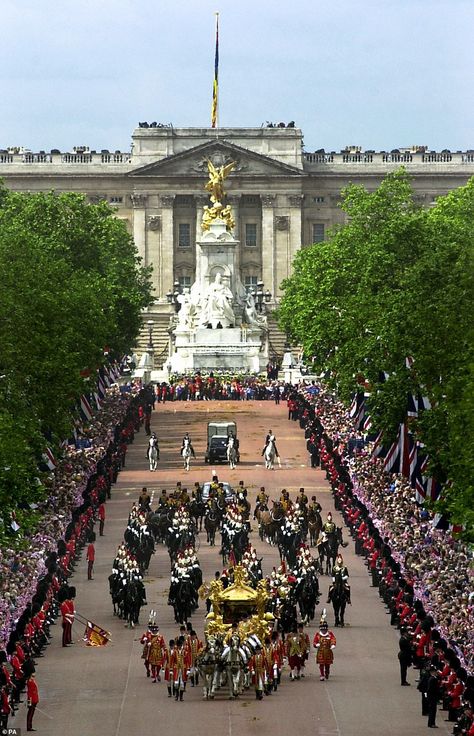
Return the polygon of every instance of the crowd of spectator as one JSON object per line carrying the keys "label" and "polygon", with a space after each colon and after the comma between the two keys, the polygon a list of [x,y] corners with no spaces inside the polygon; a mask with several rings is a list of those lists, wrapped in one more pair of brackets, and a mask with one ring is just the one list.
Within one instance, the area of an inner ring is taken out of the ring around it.
{"label": "crowd of spectator", "polygon": [[117,386],[108,390],[103,407],[86,428],[78,421],[75,428],[75,443],[68,446],[53,472],[46,475],[42,481],[46,487],[43,501],[38,504],[38,523],[33,533],[26,534],[18,524],[13,533],[17,536],[0,549],[0,716],[2,729],[7,727],[8,717],[15,709],[23,689],[28,686],[34,671],[35,658],[41,655],[50,638],[49,628],[58,614],[60,605],[66,598],[74,597],[75,591],[67,582],[81,550],[92,537],[94,524],[111,493],[111,487],[125,463],[127,447],[139,427],[139,407],[150,400],[150,390],[131,387],[129,392],[122,393]]}
{"label": "crowd of spectator", "polygon": [[283,383],[272,379],[250,375],[234,376],[221,375],[212,372],[207,375],[201,375],[199,372],[191,376],[175,376],[171,378],[169,383],[163,382],[156,386],[156,398],[157,402],[174,401],[194,401],[227,400],[239,401],[256,400],[280,400],[287,389]]}
{"label": "crowd of spectator", "polygon": [[321,463],[333,490],[336,505],[341,511],[355,539],[356,553],[364,555],[372,580],[391,615],[391,623],[401,629],[400,660],[402,685],[406,686],[406,667],[413,665],[420,670],[418,687],[422,696],[422,714],[428,716],[428,726],[434,727],[438,702],[448,711],[448,719],[454,722],[454,733],[473,735],[474,681],[474,620],[473,551],[448,530],[436,528],[437,517],[421,503],[408,479],[398,474],[385,474],[382,461],[372,455],[372,445],[362,433],[355,430],[346,407],[326,387],[314,383],[301,385],[289,395],[289,419],[298,420],[305,431],[313,465]]}

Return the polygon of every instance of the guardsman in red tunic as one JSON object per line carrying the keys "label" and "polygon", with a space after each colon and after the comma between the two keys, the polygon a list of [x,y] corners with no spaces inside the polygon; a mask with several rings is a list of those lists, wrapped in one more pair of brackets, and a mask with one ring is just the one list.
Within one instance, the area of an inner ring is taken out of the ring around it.
{"label": "guardsman in red tunic", "polygon": [[167,682],[168,697],[172,697],[173,693],[173,686],[174,686],[172,674],[170,666],[171,659],[175,645],[175,640],[171,639],[169,642],[169,648],[165,648],[163,661],[164,677],[166,684]]}
{"label": "guardsman in red tunic", "polygon": [[198,670],[196,666],[196,659],[203,649],[203,645],[202,641],[198,639],[196,632],[197,631],[191,630],[189,639],[187,644],[187,648],[189,653],[190,665],[190,679],[192,687],[197,686],[199,681],[199,677]]}
{"label": "guardsman in red tunic", "polygon": [[170,668],[172,672],[175,694],[175,700],[183,701],[183,697],[187,679],[187,674],[190,664],[189,651],[185,645],[185,641],[183,635],[178,638],[177,644],[170,656]]}
{"label": "guardsman in red tunic", "polygon": [[276,691],[281,679],[281,673],[283,665],[284,651],[284,646],[279,636],[279,631],[273,631],[271,635],[270,655],[271,663],[271,675],[273,690]]}
{"label": "guardsman in red tunic", "polygon": [[33,720],[34,713],[39,700],[38,688],[36,682],[34,674],[31,674],[27,682],[27,702],[28,706],[27,717],[27,731],[35,731],[32,724]]}
{"label": "guardsman in red tunic", "polygon": [[258,643],[255,648],[255,653],[249,662],[249,669],[252,676],[252,683],[255,685],[256,699],[262,701],[267,677],[266,660],[265,656],[260,645]]}
{"label": "guardsman in red tunic", "polygon": [[142,659],[144,660],[144,664],[146,671],[146,676],[149,677],[151,676],[149,659],[149,645],[152,635],[151,627],[153,623],[149,622],[148,627],[146,631],[140,638],[140,642],[143,646],[142,655]]}
{"label": "guardsman in red tunic", "polygon": [[88,565],[88,571],[87,569],[88,576],[88,580],[92,580],[93,569],[95,558],[95,548],[94,544],[96,537],[95,533],[91,532],[89,539],[89,544],[88,544],[86,557]]}
{"label": "guardsman in red tunic", "polygon": [[327,622],[325,618],[325,614],[324,611],[321,619],[319,632],[316,633],[313,641],[313,645],[317,650],[316,661],[319,666],[320,672],[320,680],[323,681],[329,679],[330,667],[334,660],[333,651],[336,645],[336,639],[333,632],[329,631]]}

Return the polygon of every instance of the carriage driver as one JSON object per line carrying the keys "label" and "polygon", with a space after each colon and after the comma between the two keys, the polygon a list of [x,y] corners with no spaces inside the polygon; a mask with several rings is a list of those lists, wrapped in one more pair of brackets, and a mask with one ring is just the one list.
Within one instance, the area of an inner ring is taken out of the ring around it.
{"label": "carriage driver", "polygon": [[327,603],[331,602],[332,594],[336,580],[336,576],[340,575],[342,579],[344,587],[347,593],[347,603],[351,605],[351,591],[350,587],[348,583],[348,579],[349,575],[347,567],[344,563],[343,559],[342,554],[338,553],[332,572],[332,583],[329,589]]}
{"label": "carriage driver", "polygon": [[188,441],[191,452],[193,457],[196,458],[195,453],[191,440],[190,436],[188,432],[186,432],[182,440],[181,452],[184,449],[186,441]]}
{"label": "carriage driver", "polygon": [[277,449],[276,442],[276,438],[271,429],[270,429],[267,434],[265,441],[265,445],[262,451],[261,455],[264,456],[266,448],[270,442],[273,442],[276,456],[279,457],[279,453]]}

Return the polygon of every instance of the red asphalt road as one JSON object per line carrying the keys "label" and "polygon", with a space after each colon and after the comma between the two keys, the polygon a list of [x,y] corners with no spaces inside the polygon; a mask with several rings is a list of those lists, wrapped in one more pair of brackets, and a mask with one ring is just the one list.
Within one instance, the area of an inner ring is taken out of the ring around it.
{"label": "red asphalt road", "polygon": [[[161,460],[157,472],[149,472],[145,455],[147,440],[142,430],[129,448],[126,468],[122,471],[106,507],[105,536],[97,540],[94,580],[87,582],[85,554],[78,563],[71,583],[77,587],[76,610],[113,633],[110,645],[100,649],[86,647],[81,640],[83,629],[74,624],[75,647],[62,649],[59,624],[52,628],[53,640],[43,659],[38,660],[37,677],[41,699],[33,723],[38,732],[50,736],[123,736],[158,733],[235,736],[362,736],[415,736],[426,733],[427,723],[421,716],[420,697],[410,670],[412,688],[400,688],[397,656],[397,632],[391,628],[385,610],[360,558],[354,556],[352,539],[343,554],[349,569],[353,604],[346,613],[348,627],[335,630],[337,645],[330,680],[321,684],[312,652],[304,681],[290,682],[286,667],[278,692],[258,703],[252,690],[231,702],[223,690],[214,701],[203,702],[201,688],[187,688],[182,704],[168,698],[164,683],[152,684],[144,675],[139,638],[146,627],[149,609],[156,609],[161,631],[167,640],[178,633],[171,608],[167,604],[170,565],[167,551],[160,544],[152,560],[146,582],[148,605],[142,611],[140,627],[131,631],[113,616],[107,580],[118,544],[122,541],[130,507],[144,485],[157,496],[162,488],[173,489],[179,480],[191,490],[195,481],[210,480],[212,469],[204,463],[207,421],[236,420],[241,451],[241,463],[234,472],[223,466],[216,468],[220,478],[236,486],[241,478],[246,484],[253,510],[257,490],[264,485],[271,498],[277,498],[282,488],[287,488],[293,498],[302,485],[308,496],[317,495],[325,515],[330,509],[340,525],[323,472],[309,468],[304,436],[297,423],[287,421],[286,405],[275,406],[273,402],[178,402],[157,405],[151,423],[160,440]],[[266,433],[271,428],[275,434],[282,464],[273,471],[265,471],[260,454]],[[211,580],[216,569],[222,569],[217,547],[210,549],[201,533],[199,557],[205,580]],[[255,522],[251,540],[264,560],[264,571],[267,575],[279,561],[275,549],[259,541]],[[184,431],[190,432],[197,455],[189,473],[184,472],[179,452]],[[201,638],[204,630],[203,604],[192,619]],[[26,714],[25,705],[10,725],[26,727]],[[438,713],[439,734],[451,734],[451,728],[443,721],[444,713]],[[321,613],[321,605],[308,632],[312,641]],[[320,578],[323,606],[329,580]],[[332,610],[328,610],[328,624],[333,625]]]}

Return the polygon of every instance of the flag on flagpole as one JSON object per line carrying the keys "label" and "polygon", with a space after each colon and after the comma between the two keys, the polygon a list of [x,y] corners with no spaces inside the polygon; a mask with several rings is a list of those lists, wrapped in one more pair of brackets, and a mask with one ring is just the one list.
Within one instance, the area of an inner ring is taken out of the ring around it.
{"label": "flag on flagpole", "polygon": [[88,399],[85,395],[82,395],[80,399],[80,410],[81,414],[86,421],[91,421],[93,414],[92,408]]}
{"label": "flag on flagpole", "polygon": [[211,113],[211,128],[217,128],[218,108],[218,76],[219,54],[219,13],[216,13],[216,31],[215,54],[215,66],[213,86],[212,104]]}
{"label": "flag on flagpole", "polygon": [[42,455],[42,459],[44,463],[50,471],[51,471],[55,470],[56,466],[56,461],[53,454],[51,448],[47,447]]}

